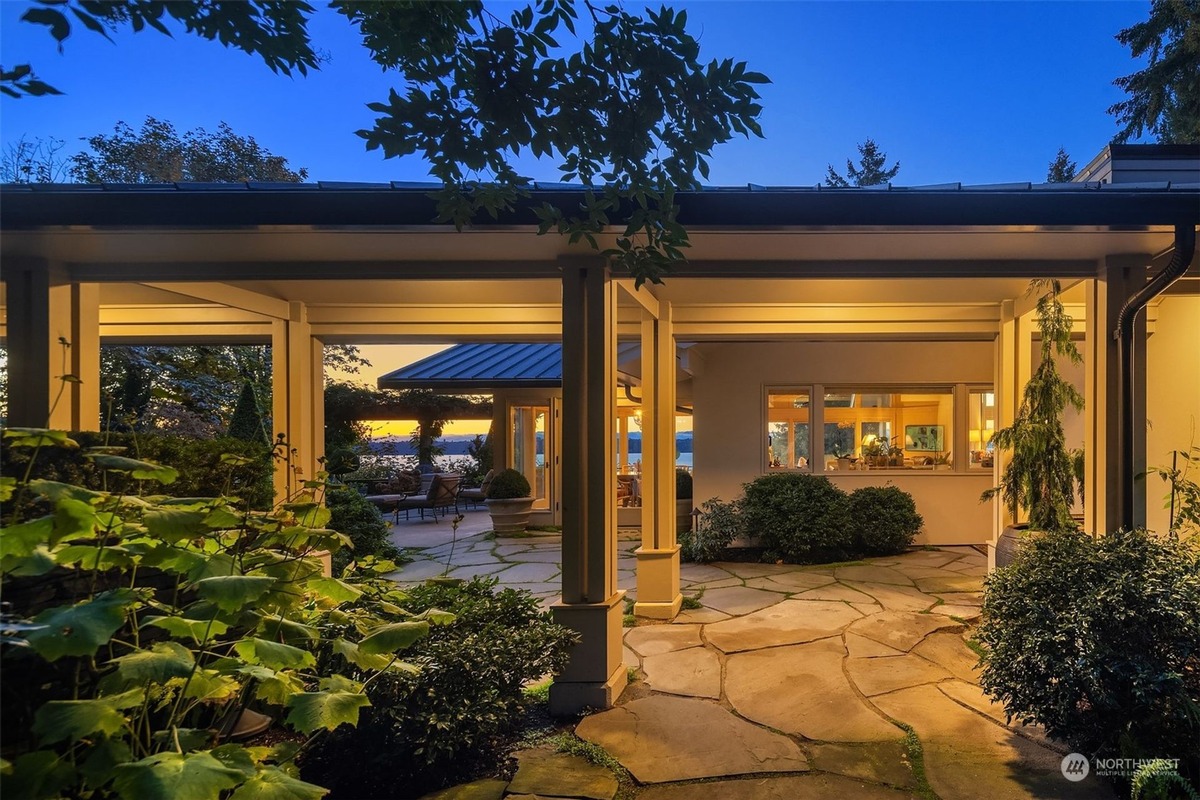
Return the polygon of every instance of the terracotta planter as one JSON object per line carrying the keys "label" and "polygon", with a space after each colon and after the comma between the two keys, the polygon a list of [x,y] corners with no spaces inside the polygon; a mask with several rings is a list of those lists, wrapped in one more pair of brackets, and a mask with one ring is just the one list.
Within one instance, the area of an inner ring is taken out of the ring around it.
{"label": "terracotta planter", "polygon": [[676,501],[676,533],[688,532],[692,529],[693,517],[692,512],[693,508],[692,503],[692,498],[683,498]]}
{"label": "terracotta planter", "polygon": [[497,532],[518,532],[523,531],[527,528],[532,511],[533,501],[532,497],[505,499],[489,499],[485,501],[493,524],[493,530]]}

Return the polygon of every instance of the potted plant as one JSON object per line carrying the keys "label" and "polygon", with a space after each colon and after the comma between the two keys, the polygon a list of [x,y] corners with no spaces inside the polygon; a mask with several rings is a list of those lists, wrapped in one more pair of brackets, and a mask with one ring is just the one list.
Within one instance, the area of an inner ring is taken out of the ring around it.
{"label": "potted plant", "polygon": [[677,469],[676,474],[676,533],[681,533],[690,531],[692,527],[693,495],[693,483],[692,476],[687,470]]}
{"label": "potted plant", "polygon": [[1072,319],[1066,312],[1060,298],[1060,284],[1057,280],[1039,279],[1031,282],[1030,293],[1044,291],[1036,306],[1036,320],[1041,333],[1041,362],[1025,386],[1020,407],[1011,425],[996,432],[991,440],[997,449],[1011,454],[998,485],[984,492],[980,501],[989,500],[998,495],[1003,498],[1014,521],[1023,509],[1027,520],[1024,524],[1009,526],[1001,535],[996,548],[996,566],[1010,564],[1021,546],[1022,538],[1036,532],[1052,532],[1070,530],[1076,527],[1070,512],[1076,483],[1072,452],[1066,445],[1061,415],[1068,406],[1082,411],[1084,401],[1078,390],[1058,372],[1056,358],[1064,357],[1077,365],[1083,358],[1071,340]]}
{"label": "potted plant", "polygon": [[527,528],[533,505],[530,484],[523,474],[509,467],[495,475],[488,489],[485,502],[492,520],[493,530],[497,532],[520,532]]}

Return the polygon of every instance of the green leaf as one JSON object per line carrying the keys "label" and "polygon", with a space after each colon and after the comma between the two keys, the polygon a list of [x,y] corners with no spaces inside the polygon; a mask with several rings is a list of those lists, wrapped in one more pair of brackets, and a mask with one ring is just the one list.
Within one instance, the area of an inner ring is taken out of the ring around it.
{"label": "green leaf", "polygon": [[292,777],[278,767],[265,766],[253,777],[235,791],[229,800],[317,800],[327,794],[330,790]]}
{"label": "green leaf", "polygon": [[350,602],[358,599],[363,593],[360,589],[336,578],[328,577],[315,577],[308,580],[307,585],[310,590],[320,593],[336,603]]}
{"label": "green leaf", "polygon": [[152,738],[157,745],[156,750],[172,750],[186,752],[192,752],[209,748],[216,732],[208,729],[184,728],[172,728],[155,731]]}
{"label": "green leaf", "polygon": [[391,655],[385,654],[363,654],[358,645],[343,638],[333,640],[332,646],[333,652],[345,658],[348,662],[364,669],[373,670],[381,670],[386,668],[391,660]]}
{"label": "green leaf", "polygon": [[56,446],[74,449],[78,449],[79,445],[64,431],[35,428],[10,427],[3,430],[3,437],[12,440],[8,443],[13,447],[34,448],[48,446]]}
{"label": "green leaf", "polygon": [[143,518],[144,524],[151,535],[171,543],[175,543],[183,540],[201,538],[209,533],[210,529],[206,524],[206,513],[199,510],[160,507],[146,513]]}
{"label": "green leaf", "polygon": [[211,750],[211,754],[227,767],[237,770],[248,778],[252,777],[256,774],[258,761],[251,749],[243,745],[235,743],[221,745]]}
{"label": "green leaf", "polygon": [[457,616],[453,613],[431,608],[417,615],[416,619],[429,621],[431,625],[448,625],[456,621]]}
{"label": "green leaf", "polygon": [[88,545],[72,545],[55,550],[53,554],[53,559],[56,564],[64,566],[81,565],[85,568],[104,571],[113,568],[127,567],[133,565],[133,553],[123,547],[116,547]]}
{"label": "green leaf", "polygon": [[99,523],[94,507],[87,502],[71,498],[62,498],[56,502],[54,518],[54,538],[52,543],[65,539],[84,537],[89,538],[94,537]]}
{"label": "green leaf", "polygon": [[114,770],[113,788],[124,800],[217,800],[221,792],[239,785],[245,778],[240,771],[227,767],[207,752],[183,754],[168,752],[157,754],[133,763],[119,765]]}
{"label": "green leaf", "polygon": [[[231,676],[224,675],[215,670],[201,669],[195,672],[187,683],[185,697],[196,699],[203,702],[223,702],[234,696],[241,688],[241,683]],[[182,679],[178,679],[174,682],[182,684]]]}
{"label": "green leaf", "polygon": [[30,490],[36,494],[56,502],[65,498],[69,498],[90,503],[100,498],[109,496],[105,493],[91,490],[71,484],[41,479],[31,480],[28,485]]}
{"label": "green leaf", "polygon": [[144,700],[143,689],[137,688],[121,694],[87,700],[59,701],[48,701],[39,708],[34,719],[33,731],[45,745],[64,740],[76,741],[96,733],[111,737],[125,726],[126,718],[121,710],[138,705]]}
{"label": "green leaf", "polygon": [[273,641],[281,640],[289,643],[315,641],[321,637],[318,629],[312,626],[299,623],[292,620],[275,615],[263,619],[257,630],[265,637]]}
{"label": "green leaf", "polygon": [[123,739],[101,738],[91,744],[86,758],[80,766],[79,770],[84,779],[85,785],[92,789],[97,789],[110,781],[112,770],[116,765],[134,760],[130,746]]}
{"label": "green leaf", "polygon": [[238,673],[254,678],[258,682],[255,691],[255,698],[275,705],[286,706],[290,698],[304,691],[305,687],[303,682],[295,675],[285,672],[277,672],[264,666],[252,665],[238,669]]}
{"label": "green leaf", "polygon": [[105,470],[126,473],[139,480],[155,480],[164,484],[173,483],[178,477],[178,471],[171,467],[122,456],[107,454],[94,454],[90,453],[85,456]]}
{"label": "green leaf", "polygon": [[233,646],[242,658],[251,663],[264,665],[273,669],[298,669],[315,665],[315,658],[312,653],[293,646],[256,638],[242,639]]}
{"label": "green leaf", "polygon": [[360,653],[369,654],[393,653],[408,647],[429,633],[429,624],[426,620],[416,622],[404,622],[387,624],[373,629],[370,634],[359,643]]}
{"label": "green leaf", "polygon": [[104,592],[91,599],[72,606],[51,608],[41,613],[32,621],[45,627],[27,634],[27,641],[42,657],[52,662],[64,656],[91,656],[115,634],[125,622],[126,609],[138,599],[130,589],[117,589]]}
{"label": "green leaf", "polygon": [[189,638],[197,644],[202,642],[207,632],[210,637],[216,637],[228,631],[228,625],[218,620],[197,620],[174,616],[157,616],[145,620],[141,626],[153,626],[165,630],[176,638]]}
{"label": "green leaf", "polygon": [[0,567],[6,576],[30,576],[34,577],[44,575],[55,569],[59,566],[48,549],[40,545],[31,555],[20,559],[13,559],[7,558],[0,560]]}
{"label": "green leaf", "polygon": [[215,603],[220,609],[228,611],[236,610],[253,604],[270,590],[276,579],[262,576],[228,575],[204,578],[198,581],[193,585],[201,597]]}
{"label": "green leaf", "polygon": [[319,729],[332,730],[343,724],[357,725],[360,709],[371,705],[370,700],[363,694],[345,691],[322,691],[296,694],[288,700],[287,705],[290,710],[286,719],[287,723],[302,733],[309,734]]}
{"label": "green leaf", "polygon": [[139,650],[112,660],[117,666],[117,671],[103,678],[100,686],[114,688],[151,683],[164,684],[173,678],[183,678],[191,674],[195,664],[191,651],[177,642],[167,641],[155,643],[150,649]]}
{"label": "green leaf", "polygon": [[4,476],[0,476],[0,502],[8,502],[12,497],[17,485],[17,481],[15,477]]}
{"label": "green leaf", "polygon": [[38,798],[59,796],[60,791],[75,782],[76,774],[70,763],[53,751],[39,750],[18,757],[13,761],[11,774],[5,774],[0,781],[0,796],[6,798]]}
{"label": "green leaf", "polygon": [[45,516],[15,525],[0,529],[0,558],[22,558],[31,555],[39,544],[48,543],[52,535],[54,526],[54,518],[50,516]]}

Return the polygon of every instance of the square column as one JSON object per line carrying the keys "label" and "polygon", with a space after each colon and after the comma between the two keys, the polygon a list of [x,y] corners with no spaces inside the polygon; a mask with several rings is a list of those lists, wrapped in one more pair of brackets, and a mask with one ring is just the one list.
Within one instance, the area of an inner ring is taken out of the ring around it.
{"label": "square column", "polygon": [[274,486],[277,500],[288,496],[300,489],[305,481],[314,479],[320,466],[318,459],[323,455],[323,345],[312,337],[305,304],[291,301],[288,320],[274,320],[272,324],[272,414],[274,435],[284,434],[289,449],[285,459],[276,462]]}
{"label": "square column", "polygon": [[674,619],[681,607],[679,546],[676,540],[675,447],[675,411],[676,361],[670,303],[659,300],[657,318],[644,311],[641,327],[641,360],[643,401],[642,460],[642,545],[637,551],[637,601],[634,608],[635,615],[661,619]]}
{"label": "square column", "polygon": [[[1116,530],[1121,524],[1121,486],[1133,477],[1123,473],[1120,455],[1120,405],[1121,389],[1118,371],[1118,348],[1113,336],[1120,310],[1127,299],[1144,284],[1149,256],[1108,256],[1099,266],[1096,279],[1086,281],[1085,385],[1084,389],[1087,426],[1085,432],[1085,528],[1094,534]],[[1136,405],[1134,409],[1134,475],[1144,475],[1146,466],[1146,314],[1143,310],[1135,321],[1131,359],[1134,372]],[[1145,525],[1146,485],[1142,477],[1134,486],[1134,520],[1136,525]]]}
{"label": "square column", "polygon": [[550,705],[553,715],[575,714],[585,708],[606,708],[613,705],[627,682],[621,647],[623,591],[617,589],[616,560],[616,471],[614,438],[616,353],[616,286],[605,263],[594,260],[563,263],[563,308],[562,543],[562,599],[551,608],[555,621],[577,631],[581,636],[563,673],[550,688]]}
{"label": "square column", "polygon": [[51,265],[41,261],[5,265],[4,276],[7,286],[7,321],[6,330],[10,377],[9,425],[28,427],[48,427],[65,430],[98,430],[100,418],[99,368],[99,292],[97,284],[71,283],[62,272]]}

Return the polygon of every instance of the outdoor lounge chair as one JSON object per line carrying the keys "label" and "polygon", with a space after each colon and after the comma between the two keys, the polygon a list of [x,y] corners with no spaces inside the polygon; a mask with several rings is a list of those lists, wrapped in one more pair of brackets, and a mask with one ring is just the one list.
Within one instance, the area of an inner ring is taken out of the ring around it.
{"label": "outdoor lounge chair", "polygon": [[399,523],[399,512],[404,510],[406,521],[411,511],[418,510],[423,520],[425,510],[431,510],[436,521],[438,509],[442,511],[444,515],[451,506],[458,512],[458,496],[462,477],[456,473],[441,473],[434,476],[426,493],[422,495],[408,497],[399,501],[394,508],[394,520]]}
{"label": "outdoor lounge chair", "polygon": [[484,477],[481,486],[477,488],[470,488],[462,489],[459,493],[459,499],[471,503],[474,508],[486,500],[487,492],[493,479],[495,474],[495,470],[489,470]]}

